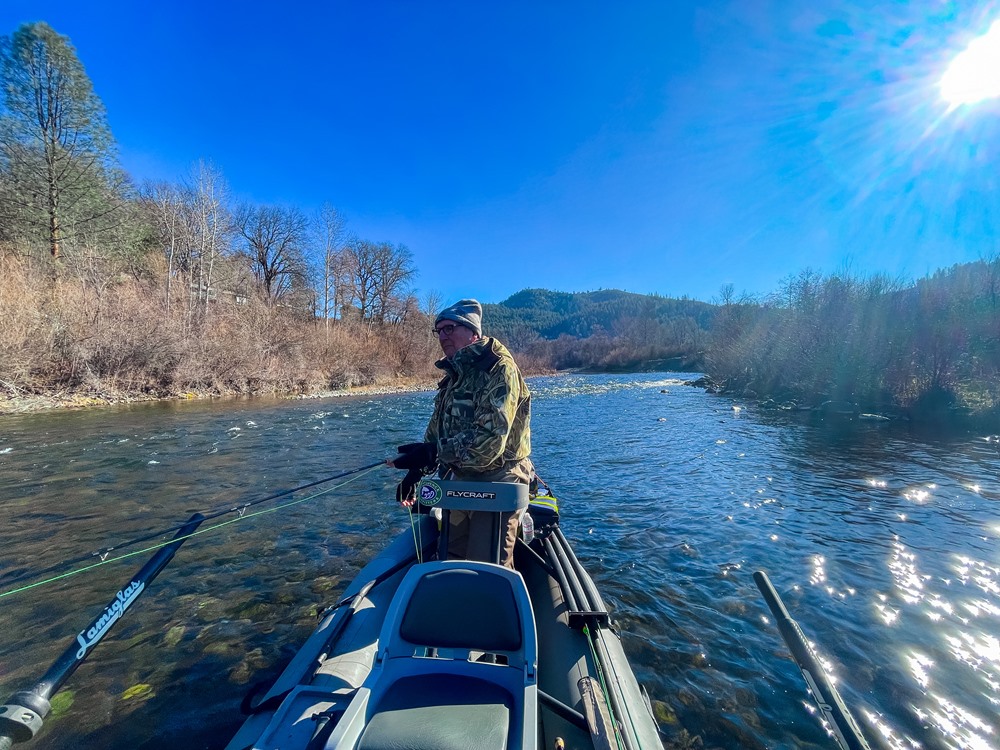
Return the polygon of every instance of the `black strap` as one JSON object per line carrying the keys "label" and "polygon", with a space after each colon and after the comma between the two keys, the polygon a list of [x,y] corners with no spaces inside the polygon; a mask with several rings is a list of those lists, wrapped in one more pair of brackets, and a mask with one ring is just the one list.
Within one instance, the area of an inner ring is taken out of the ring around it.
{"label": "black strap", "polygon": [[291,691],[289,690],[269,698],[256,705],[252,701],[271,686],[272,681],[262,681],[254,684],[241,701],[240,706],[240,710],[242,714],[249,716],[255,715],[263,712],[276,710]]}

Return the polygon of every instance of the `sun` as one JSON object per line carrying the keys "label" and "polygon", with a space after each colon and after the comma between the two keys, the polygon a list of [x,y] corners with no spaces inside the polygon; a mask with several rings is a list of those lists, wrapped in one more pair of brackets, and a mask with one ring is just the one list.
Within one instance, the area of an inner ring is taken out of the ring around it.
{"label": "sun", "polygon": [[986,34],[971,41],[966,49],[957,55],[948,67],[939,83],[941,97],[953,108],[963,105],[971,105],[1000,95],[1000,21],[995,21]]}

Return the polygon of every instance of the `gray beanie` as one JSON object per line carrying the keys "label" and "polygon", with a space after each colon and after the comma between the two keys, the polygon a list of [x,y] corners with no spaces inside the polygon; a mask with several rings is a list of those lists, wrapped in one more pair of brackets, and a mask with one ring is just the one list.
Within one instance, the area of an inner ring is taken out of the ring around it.
{"label": "gray beanie", "polygon": [[478,335],[482,334],[481,324],[482,312],[482,307],[476,299],[463,299],[453,305],[442,310],[436,318],[435,325],[443,320],[453,321],[471,329]]}

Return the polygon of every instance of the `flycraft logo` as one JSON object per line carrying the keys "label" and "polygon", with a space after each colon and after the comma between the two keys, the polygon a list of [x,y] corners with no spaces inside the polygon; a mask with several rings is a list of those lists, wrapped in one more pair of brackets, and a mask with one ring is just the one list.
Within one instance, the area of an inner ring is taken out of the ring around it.
{"label": "flycraft logo", "polygon": [[419,490],[420,504],[427,506],[433,506],[440,502],[442,498],[442,491],[440,487],[437,483],[430,481],[425,481],[420,486]]}

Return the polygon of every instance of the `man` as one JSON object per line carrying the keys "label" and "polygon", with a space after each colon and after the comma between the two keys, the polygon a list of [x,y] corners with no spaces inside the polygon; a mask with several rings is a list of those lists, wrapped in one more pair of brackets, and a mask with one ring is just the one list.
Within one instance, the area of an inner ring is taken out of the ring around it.
{"label": "man", "polygon": [[[438,313],[434,328],[444,355],[435,365],[446,373],[439,383],[432,416],[424,437],[425,442],[400,446],[400,456],[390,462],[396,467],[410,469],[397,490],[397,500],[412,505],[415,483],[437,463],[441,478],[469,481],[530,483],[535,473],[530,458],[530,395],[526,384],[509,351],[497,339],[482,336],[480,303],[473,299],[464,299]],[[486,512],[451,511],[450,518],[448,557],[489,560],[491,519]],[[521,514],[503,513],[500,527],[506,533],[501,550],[501,563],[513,568],[513,553]]]}

